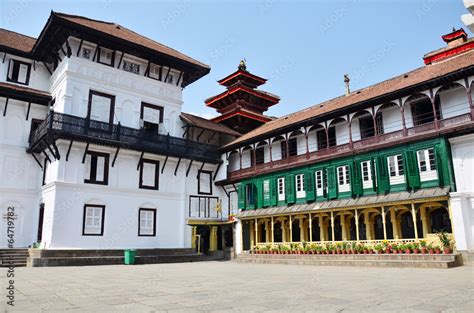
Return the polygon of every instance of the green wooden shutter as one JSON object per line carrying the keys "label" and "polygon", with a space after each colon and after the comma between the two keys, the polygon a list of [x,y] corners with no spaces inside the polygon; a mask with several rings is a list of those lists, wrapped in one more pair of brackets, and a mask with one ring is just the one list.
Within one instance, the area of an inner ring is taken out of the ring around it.
{"label": "green wooden shutter", "polygon": [[238,208],[241,209],[245,209],[246,196],[245,195],[245,186],[242,182],[238,187]]}
{"label": "green wooden shutter", "polygon": [[[420,179],[419,172],[417,164],[417,160],[416,155],[414,151],[412,151],[408,150],[404,152],[404,160],[406,171],[405,175],[407,184],[407,186],[413,189],[419,188],[420,186]],[[429,162],[428,159],[427,162]]]}
{"label": "green wooden shutter", "polygon": [[277,180],[278,179],[274,178],[270,180],[270,188],[271,198],[270,205],[274,205],[273,206],[277,205]]}
{"label": "green wooden shutter", "polygon": [[309,201],[314,201],[315,199],[316,194],[315,191],[315,181],[314,172],[312,171],[307,171],[304,173],[305,181],[305,187],[306,199]]}
{"label": "green wooden shutter", "polygon": [[295,203],[295,176],[294,174],[290,174],[286,176],[285,184],[286,190],[286,201],[288,204]]}
{"label": "green wooden shutter", "polygon": [[377,192],[377,179],[376,168],[378,165],[375,158],[372,158],[370,161],[370,173],[372,181],[373,187],[373,191]]}
{"label": "green wooden shutter", "polygon": [[263,206],[263,181],[261,180],[259,180],[254,183],[254,187],[255,193],[254,192],[255,201],[254,201],[256,208],[262,208]]}
{"label": "green wooden shutter", "polygon": [[337,198],[338,194],[337,185],[336,170],[334,166],[333,166],[326,168],[327,174],[328,198],[333,199]]}
{"label": "green wooden shutter", "polygon": [[386,157],[379,156],[378,158],[377,156],[377,172],[378,192],[381,193],[385,193],[389,192],[390,188],[390,180],[388,170],[387,160]]}
{"label": "green wooden shutter", "polygon": [[[434,151],[435,153],[436,163],[436,167],[438,178],[439,187],[440,186],[445,186],[443,173],[448,166],[449,159],[446,154],[446,149],[444,149],[443,145],[437,144]],[[444,165],[443,159],[447,161]]]}
{"label": "green wooden shutter", "polygon": [[362,178],[361,175],[361,166],[359,162],[355,161],[351,164],[350,170],[351,180],[351,187],[352,195],[355,196],[361,196],[363,192]]}

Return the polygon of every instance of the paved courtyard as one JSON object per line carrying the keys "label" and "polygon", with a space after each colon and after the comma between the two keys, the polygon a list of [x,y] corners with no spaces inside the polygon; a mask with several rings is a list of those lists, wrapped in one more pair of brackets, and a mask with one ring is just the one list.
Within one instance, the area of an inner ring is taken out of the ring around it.
{"label": "paved courtyard", "polygon": [[[143,312],[160,311],[183,312],[204,312],[294,311],[322,311],[326,312],[349,311],[470,312],[474,312],[474,267],[463,267],[447,270],[419,269],[293,266],[283,265],[240,264],[233,262],[202,262],[194,263],[127,266],[121,265],[113,266],[33,268],[17,268],[15,272],[15,308],[6,307],[6,296],[2,295],[1,311],[38,312],[42,311],[53,312],[65,311],[78,312]],[[6,270],[2,269],[2,288],[4,295],[7,285]]]}

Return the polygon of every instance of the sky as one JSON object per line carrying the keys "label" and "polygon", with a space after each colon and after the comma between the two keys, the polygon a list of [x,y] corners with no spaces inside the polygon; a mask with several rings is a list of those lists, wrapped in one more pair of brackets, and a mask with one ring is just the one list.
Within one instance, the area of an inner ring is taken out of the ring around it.
{"label": "sky", "polygon": [[351,90],[357,90],[423,66],[422,55],[446,45],[439,36],[450,32],[453,27],[463,27],[460,16],[467,13],[461,0],[330,0],[323,1],[273,0],[208,1],[196,0],[160,1],[116,1],[112,0],[78,1],[67,0],[51,1],[0,0],[0,27],[35,37],[39,35],[47,20],[51,10],[117,23],[186,54],[211,66],[211,73],[183,89],[183,111],[198,114],[205,117],[216,116],[216,112],[204,105],[204,99],[226,90],[216,81],[235,71],[240,60],[245,58],[249,72],[269,80],[260,89],[276,94],[281,98],[280,103],[268,109],[267,114],[273,116],[282,116],[344,94],[343,75],[347,73],[351,79]]}

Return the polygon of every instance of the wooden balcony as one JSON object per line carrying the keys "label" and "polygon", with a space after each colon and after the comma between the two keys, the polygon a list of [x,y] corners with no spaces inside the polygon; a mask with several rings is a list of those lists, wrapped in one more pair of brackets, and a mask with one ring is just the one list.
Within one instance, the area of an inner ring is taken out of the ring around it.
{"label": "wooden balcony", "polygon": [[43,122],[39,125],[37,129],[30,134],[30,145],[27,152],[32,153],[38,153],[42,151],[50,145],[55,145],[55,139],[65,139],[121,148],[126,149],[180,158],[184,158],[202,162],[216,164],[220,162],[220,156],[217,150],[217,146],[210,145],[195,141],[156,133],[148,132],[142,129],[138,129],[122,126],[119,124],[111,124],[65,114],[51,112]]}
{"label": "wooden balcony", "polygon": [[283,159],[256,165],[246,168],[234,171],[228,171],[226,183],[230,183],[235,182],[248,177],[286,169],[305,165],[312,164],[318,161],[323,161],[355,153],[360,153],[398,144],[418,140],[428,139],[436,136],[467,130],[474,130],[474,122],[471,118],[471,113],[461,115],[438,121],[438,128],[435,122],[431,122],[416,126],[405,130],[400,130],[368,138],[354,142],[352,144],[344,144]]}

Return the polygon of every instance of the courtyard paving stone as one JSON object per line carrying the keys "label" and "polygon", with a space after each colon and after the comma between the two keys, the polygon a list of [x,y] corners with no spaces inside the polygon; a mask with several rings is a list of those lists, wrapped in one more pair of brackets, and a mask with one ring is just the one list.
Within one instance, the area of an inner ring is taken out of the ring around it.
{"label": "courtyard paving stone", "polygon": [[[380,312],[384,311],[411,312],[474,312],[474,268],[466,266],[447,270],[427,269],[336,267],[326,267],[268,264],[244,264],[232,262],[201,262],[193,263],[126,266],[121,265],[84,267],[19,268],[15,269],[15,307],[8,307],[4,299],[0,305],[1,311],[16,312],[253,312],[257,311],[278,312],[318,311],[323,312]],[[6,285],[6,271],[1,271],[2,282]]]}

